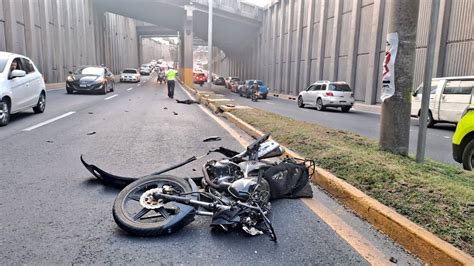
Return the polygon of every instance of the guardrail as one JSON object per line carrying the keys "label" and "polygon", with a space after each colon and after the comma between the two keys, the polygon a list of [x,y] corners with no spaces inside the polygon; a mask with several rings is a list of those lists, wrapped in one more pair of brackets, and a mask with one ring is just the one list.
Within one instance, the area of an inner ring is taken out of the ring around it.
{"label": "guardrail", "polygon": [[[233,13],[250,18],[257,20],[261,20],[263,16],[263,10],[261,7],[257,6],[237,0],[213,0],[213,7],[221,10]],[[191,2],[197,3],[203,5],[208,5],[209,1],[207,0],[192,0]]]}

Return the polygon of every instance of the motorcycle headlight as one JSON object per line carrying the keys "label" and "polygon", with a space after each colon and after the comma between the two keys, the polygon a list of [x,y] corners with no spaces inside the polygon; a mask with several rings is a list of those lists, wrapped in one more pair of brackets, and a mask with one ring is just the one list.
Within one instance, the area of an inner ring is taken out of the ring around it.
{"label": "motorcycle headlight", "polygon": [[98,83],[104,83],[105,81],[104,77],[98,77],[95,82]]}
{"label": "motorcycle headlight", "polygon": [[75,80],[74,77],[75,76],[68,76],[67,79],[68,82],[71,82]]}
{"label": "motorcycle headlight", "polygon": [[465,116],[469,111],[474,110],[474,106],[470,106],[466,107],[461,116],[461,118]]}

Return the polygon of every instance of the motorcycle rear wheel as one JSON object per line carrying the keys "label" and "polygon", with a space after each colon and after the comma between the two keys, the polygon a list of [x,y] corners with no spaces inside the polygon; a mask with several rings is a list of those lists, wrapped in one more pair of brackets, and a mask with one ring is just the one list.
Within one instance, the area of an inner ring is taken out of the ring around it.
{"label": "motorcycle rear wheel", "polygon": [[195,212],[195,208],[191,206],[175,202],[159,203],[160,208],[148,208],[143,206],[140,202],[140,198],[143,194],[151,189],[161,188],[165,185],[170,186],[180,193],[187,193],[192,191],[191,187],[187,181],[181,178],[167,175],[161,175],[157,176],[151,176],[140,178],[127,186],[117,195],[113,207],[113,217],[118,226],[125,231],[133,235],[149,237],[170,234],[177,231],[194,220]]}

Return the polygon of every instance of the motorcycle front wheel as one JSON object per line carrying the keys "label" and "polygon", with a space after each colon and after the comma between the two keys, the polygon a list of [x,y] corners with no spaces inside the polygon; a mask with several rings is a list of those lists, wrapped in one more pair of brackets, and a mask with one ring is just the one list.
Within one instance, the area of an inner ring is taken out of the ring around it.
{"label": "motorcycle front wheel", "polygon": [[174,202],[165,202],[162,200],[155,200],[151,195],[157,192],[161,193],[165,185],[167,189],[172,188],[174,194],[188,193],[192,191],[191,187],[187,181],[181,178],[167,175],[160,175],[140,178],[127,186],[117,195],[113,207],[113,217],[118,226],[125,231],[133,235],[149,237],[170,234],[191,223],[194,219],[196,209],[192,206]]}

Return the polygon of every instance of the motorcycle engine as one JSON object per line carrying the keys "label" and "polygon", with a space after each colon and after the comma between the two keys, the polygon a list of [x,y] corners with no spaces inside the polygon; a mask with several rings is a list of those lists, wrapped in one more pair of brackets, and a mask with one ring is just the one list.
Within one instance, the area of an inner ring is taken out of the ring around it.
{"label": "motorcycle engine", "polygon": [[212,160],[206,164],[206,168],[210,178],[216,185],[222,182],[226,182],[231,183],[238,179],[243,177],[243,173],[240,167],[236,164],[227,160],[222,160],[218,161]]}

